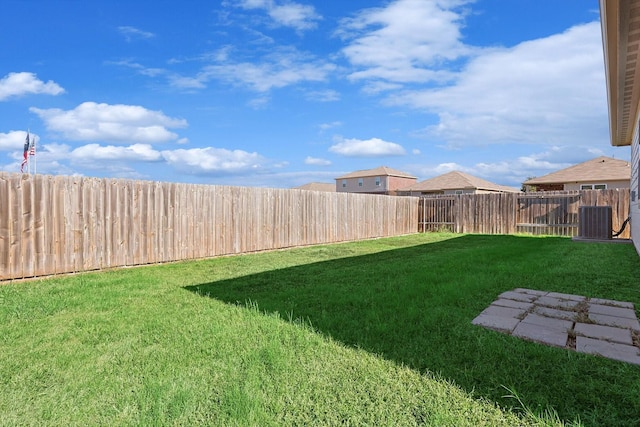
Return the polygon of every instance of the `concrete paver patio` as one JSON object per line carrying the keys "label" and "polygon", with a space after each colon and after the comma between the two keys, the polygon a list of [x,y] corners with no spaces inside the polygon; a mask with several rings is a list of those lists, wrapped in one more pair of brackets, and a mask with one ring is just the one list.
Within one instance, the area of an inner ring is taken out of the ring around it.
{"label": "concrete paver patio", "polygon": [[640,325],[632,303],[601,299],[591,299],[583,296],[519,288],[501,294],[494,302],[474,319],[471,323],[484,327],[536,342],[601,356],[617,360],[640,365]]}

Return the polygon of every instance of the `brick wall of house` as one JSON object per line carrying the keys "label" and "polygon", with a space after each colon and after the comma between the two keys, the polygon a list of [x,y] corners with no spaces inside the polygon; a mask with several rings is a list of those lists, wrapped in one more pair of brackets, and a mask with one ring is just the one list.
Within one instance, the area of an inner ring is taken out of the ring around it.
{"label": "brick wall of house", "polygon": [[416,178],[410,178],[393,176],[389,176],[389,191],[395,191],[401,188],[404,188],[412,185],[416,183]]}

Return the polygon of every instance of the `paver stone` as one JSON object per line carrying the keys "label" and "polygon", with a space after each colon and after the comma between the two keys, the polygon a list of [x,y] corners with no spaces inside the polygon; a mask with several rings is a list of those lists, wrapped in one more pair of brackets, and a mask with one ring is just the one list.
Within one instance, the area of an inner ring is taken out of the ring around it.
{"label": "paver stone", "polygon": [[542,316],[555,318],[573,321],[576,319],[577,313],[574,311],[561,310],[542,306],[536,306],[533,312]]}
{"label": "paver stone", "polygon": [[490,315],[481,314],[472,321],[472,324],[481,326],[500,331],[505,331],[511,333],[516,326],[519,322],[519,320],[515,318],[509,317]]}
{"label": "paver stone", "polygon": [[575,301],[581,302],[586,300],[585,296],[569,294],[553,292],[551,292],[546,295],[554,298],[561,299]]}
{"label": "paver stone", "polygon": [[602,314],[610,316],[621,317],[632,319],[637,319],[636,315],[635,310],[628,308],[616,307],[608,305],[590,304],[589,307],[589,313]]}
{"label": "paver stone", "polygon": [[608,326],[603,326],[594,324],[576,323],[574,327],[576,334],[585,336],[590,338],[599,339],[632,345],[632,338],[630,330],[626,329]]}
{"label": "paver stone", "polygon": [[544,291],[535,290],[523,288],[517,288],[512,291],[514,292],[523,293],[538,296],[543,296],[548,294],[548,292]]}
{"label": "paver stone", "polygon": [[497,305],[491,305],[485,309],[481,314],[498,316],[516,318],[521,318],[527,310],[514,308],[495,306]]}
{"label": "paver stone", "polygon": [[507,299],[499,298],[498,300],[494,301],[491,305],[520,309],[527,311],[531,309],[534,304],[529,302],[518,301]]}
{"label": "paver stone", "polygon": [[621,317],[609,316],[603,314],[589,313],[589,318],[598,324],[608,326],[613,326],[633,329],[639,331],[640,331],[640,324],[637,319],[633,319],[625,318]]}
{"label": "paver stone", "polygon": [[500,298],[512,299],[512,300],[528,302],[532,302],[539,298],[537,297],[539,296],[534,295],[516,292],[511,291],[507,291],[499,295]]}
{"label": "paver stone", "polygon": [[625,308],[628,308],[633,309],[634,307],[633,303],[629,302],[625,302],[606,299],[592,298],[591,297],[590,302],[590,303],[594,304],[607,305]]}
{"label": "paver stone", "polygon": [[525,323],[524,321],[519,323],[513,331],[512,335],[527,339],[541,343],[559,347],[563,347],[566,345],[568,337],[568,332],[565,330],[547,328],[542,326],[530,323]]}
{"label": "paver stone", "polygon": [[541,327],[554,330],[567,331],[571,329],[573,325],[572,321],[548,317],[539,315],[534,313],[529,313],[522,321],[522,323],[532,324]]}
{"label": "paver stone", "polygon": [[539,298],[536,302],[537,304],[555,308],[569,309],[573,309],[581,302],[579,301],[562,299],[558,298],[551,297],[547,295]]}
{"label": "paver stone", "polygon": [[612,343],[601,340],[578,336],[576,339],[576,350],[579,352],[598,355],[609,358],[635,364],[640,364],[640,356],[639,349],[636,347],[618,343]]}

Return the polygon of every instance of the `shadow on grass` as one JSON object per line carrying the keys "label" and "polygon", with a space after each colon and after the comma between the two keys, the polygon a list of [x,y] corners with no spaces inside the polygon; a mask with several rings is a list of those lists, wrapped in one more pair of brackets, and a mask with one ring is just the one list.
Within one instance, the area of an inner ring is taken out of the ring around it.
{"label": "shadow on grass", "polygon": [[[565,421],[580,418],[586,425],[634,425],[640,412],[640,367],[528,342],[471,325],[471,321],[502,292],[519,287],[622,299],[634,302],[631,295],[619,295],[620,289],[630,279],[606,266],[620,264],[622,249],[610,245],[598,248],[573,242],[565,238],[533,238],[513,236],[468,235],[434,243],[314,263],[187,287],[189,291],[232,304],[245,305],[249,300],[265,312],[278,312],[283,319],[300,318],[311,323],[317,331],[350,346],[360,348],[420,371],[438,372],[477,397],[487,398],[505,406],[519,406],[518,402],[505,397],[508,388],[518,393],[525,404],[535,411],[542,411],[552,406]],[[622,260],[635,268],[637,260],[630,256]]]}

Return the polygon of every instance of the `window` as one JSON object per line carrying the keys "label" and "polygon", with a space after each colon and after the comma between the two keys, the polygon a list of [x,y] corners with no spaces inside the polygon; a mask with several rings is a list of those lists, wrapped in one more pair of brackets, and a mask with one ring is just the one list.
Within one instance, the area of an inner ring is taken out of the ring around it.
{"label": "window", "polygon": [[603,190],[607,189],[607,184],[584,184],[580,186],[581,191],[582,190]]}
{"label": "window", "polygon": [[363,178],[358,178],[358,186],[361,187],[363,186]]}
{"label": "window", "polygon": [[461,195],[463,194],[463,190],[455,190],[455,195]]}
{"label": "window", "polygon": [[345,188],[346,188],[347,184],[347,183],[346,179],[343,179],[342,182],[342,187]]}
{"label": "window", "polygon": [[380,186],[381,184],[381,179],[380,177],[376,177],[375,180],[375,184],[376,186]]}

